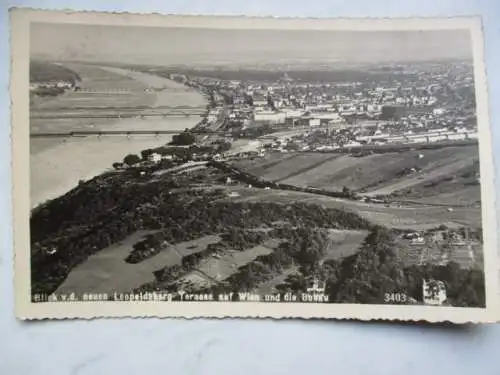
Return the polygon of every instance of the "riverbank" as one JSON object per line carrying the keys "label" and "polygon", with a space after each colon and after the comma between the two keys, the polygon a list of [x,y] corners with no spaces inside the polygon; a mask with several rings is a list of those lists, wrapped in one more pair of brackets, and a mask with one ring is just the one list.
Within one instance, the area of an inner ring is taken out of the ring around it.
{"label": "riverbank", "polygon": [[[80,180],[87,180],[109,169],[113,162],[120,161],[129,153],[138,153],[144,149],[156,147],[171,141],[171,135],[140,135],[130,137],[122,136],[90,137],[59,139],[30,139],[30,183],[31,209],[48,200],[57,198],[77,185]],[[82,73],[98,75],[108,73],[113,77],[122,76],[126,78],[120,86],[132,86],[131,99],[136,96],[141,100],[144,93],[144,88],[148,87],[162,90],[155,93],[155,99],[149,104],[152,108],[164,106],[206,106],[206,99],[200,93],[163,77],[116,68],[102,67],[86,67],[81,74],[83,83],[92,83],[92,79]],[[128,130],[140,129],[181,131],[194,126],[200,121],[200,117],[166,118],[91,120],[74,119],[58,120],[33,120],[30,129],[51,131],[63,129]],[[69,108],[79,102],[78,93],[71,94],[75,97],[66,95],[51,102],[51,106],[63,107]],[[98,105],[101,97],[90,98],[84,96],[86,103]],[[111,103],[113,98],[108,94],[105,99]],[[78,67],[71,66],[73,70],[78,70]]]}

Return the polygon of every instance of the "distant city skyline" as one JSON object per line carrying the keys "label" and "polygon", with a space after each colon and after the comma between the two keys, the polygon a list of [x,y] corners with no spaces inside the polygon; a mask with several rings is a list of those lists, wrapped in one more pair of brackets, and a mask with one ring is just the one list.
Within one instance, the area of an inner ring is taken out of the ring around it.
{"label": "distant city skyline", "polygon": [[299,64],[349,62],[357,63],[437,60],[448,59],[470,59],[472,55],[472,45],[471,36],[468,30],[376,31],[331,31],[279,30],[231,30],[180,28],[158,28],[123,26],[109,26],[33,23],[31,27],[30,53],[32,58],[40,58],[58,60],[81,60],[136,64],[177,65],[202,65],[295,63]]}

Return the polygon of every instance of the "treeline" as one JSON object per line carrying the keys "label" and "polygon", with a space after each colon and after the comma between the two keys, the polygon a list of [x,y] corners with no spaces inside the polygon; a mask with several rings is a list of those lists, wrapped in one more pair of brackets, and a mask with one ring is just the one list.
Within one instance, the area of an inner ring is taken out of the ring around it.
{"label": "treeline", "polygon": [[[161,226],[161,230],[136,244],[126,261],[130,263],[137,263],[156,255],[168,244],[173,244],[193,240],[202,236],[222,233],[222,240],[217,244],[209,245],[209,252],[215,252],[228,249],[243,250],[253,247],[270,238],[293,238],[307,234],[298,229],[289,229],[296,227],[332,228],[343,229],[367,229],[371,227],[370,223],[356,214],[335,209],[328,209],[318,206],[299,203],[287,206],[268,202],[262,203],[250,203],[210,202],[206,195],[202,195],[195,201],[188,206],[181,208],[181,204],[169,206],[170,212],[161,211],[160,216],[155,215],[142,222],[150,228]],[[252,230],[261,227],[273,228],[278,221],[285,221],[289,226],[275,228],[268,232],[261,230]]]}
{"label": "treeline", "polygon": [[[385,293],[403,293],[416,302],[422,302],[422,280],[427,279],[436,279],[445,282],[447,288],[448,302],[452,306],[483,307],[485,302],[484,287],[484,279],[482,271],[461,269],[456,263],[450,263],[446,266],[429,265],[406,267],[398,257],[398,246],[395,240],[395,232],[381,227],[372,227],[368,225],[353,225],[359,229],[371,229],[358,253],[339,261],[330,260],[321,264],[328,246],[327,228],[338,226],[342,221],[339,212],[326,210],[321,207],[300,204],[294,205],[288,210],[284,206],[272,204],[256,205],[237,204],[231,207],[233,212],[237,212],[248,219],[246,226],[234,216],[223,224],[231,227],[223,233],[220,243],[209,245],[205,250],[182,257],[182,264],[160,270],[156,273],[157,281],[142,288],[144,290],[176,290],[175,281],[181,276],[193,271],[203,259],[227,249],[244,250],[262,243],[268,238],[281,239],[281,243],[271,254],[260,256],[248,264],[239,268],[237,272],[213,289],[220,292],[252,290],[260,284],[273,278],[292,266],[299,267],[300,275],[291,277],[277,289],[283,292],[290,291],[298,292],[305,291],[306,281],[316,276],[326,281],[326,289],[331,301],[339,303],[383,303]],[[247,229],[274,225],[273,229],[267,231]],[[283,221],[291,224],[277,227],[275,221]],[[211,217],[219,218],[228,211],[225,211]],[[263,216],[268,217],[268,221],[262,221]],[[223,226],[218,226],[219,234]],[[332,218],[337,224],[331,223]],[[353,221],[347,227],[352,227]]]}
{"label": "treeline", "polygon": [[[358,252],[353,255],[342,260],[329,260],[316,270],[316,275],[326,281],[326,292],[329,296],[329,300],[334,303],[384,304],[385,294],[397,293],[407,295],[406,303],[421,303],[423,299],[423,280],[439,280],[444,282],[446,286],[447,298],[446,304],[461,307],[485,307],[484,273],[480,270],[474,269],[461,269],[457,263],[451,262],[444,266],[428,264],[421,266],[414,265],[409,268],[403,264],[398,255],[399,248],[395,240],[394,232],[383,227],[378,226],[373,228],[365,239]],[[277,288],[282,292],[292,291],[297,292],[304,291],[305,279],[300,282],[296,281],[301,278],[293,277]]]}
{"label": "treeline", "polygon": [[[331,303],[383,304],[387,293],[405,294],[406,298],[402,303],[423,303],[423,280],[439,280],[444,282],[446,286],[447,300],[445,304],[460,307],[485,307],[484,273],[476,269],[461,269],[457,263],[451,262],[444,266],[427,264],[422,266],[405,266],[399,258],[397,245],[394,232],[383,227],[376,226],[371,229],[357,253],[344,259],[323,261],[330,243],[327,230],[310,227],[298,227],[285,226],[266,233],[261,231],[263,237],[250,244],[243,244],[242,249],[257,245],[260,240],[269,237],[283,240],[271,254],[259,256],[251,262],[239,268],[237,272],[226,279],[208,288],[198,288],[196,292],[211,292],[215,294],[233,292],[255,291],[263,283],[272,279],[295,266],[299,270],[275,288],[282,294],[290,292],[299,293],[305,292],[312,279],[324,280],[326,287],[325,291]],[[227,244],[210,244],[204,251],[189,255],[182,259],[182,265],[164,268],[156,273],[157,281],[144,286],[139,289],[143,291],[160,290],[167,290],[175,292],[181,286],[176,283],[178,278],[195,270],[203,259],[225,248]],[[223,238],[228,238],[230,234],[226,233]],[[247,230],[239,233],[249,233]]]}
{"label": "treeline", "polygon": [[163,233],[157,231],[157,233],[146,235],[144,239],[140,241],[133,245],[133,250],[125,259],[126,263],[136,264],[157,254],[163,249],[167,247],[169,244],[165,237]]}
{"label": "treeline", "polygon": [[344,259],[319,262],[324,258],[328,240],[324,231],[308,228],[301,229],[306,236],[298,235],[284,242],[271,254],[257,257],[254,261],[240,268],[223,283],[206,290],[216,293],[255,291],[261,283],[268,281],[293,266],[299,267],[299,272],[288,276],[284,283],[278,285],[276,289],[282,294],[290,292],[297,293],[305,292],[311,280],[315,279],[324,280],[326,287],[325,291],[331,303],[384,304],[386,294],[396,293],[406,295],[406,300],[402,303],[423,303],[423,280],[439,280],[445,282],[447,297],[446,305],[461,307],[485,307],[484,273],[477,269],[461,269],[457,263],[451,262],[444,266],[428,264],[421,266],[406,267],[398,257],[398,248],[391,230],[376,226],[370,231],[357,253]]}
{"label": "treeline", "polygon": [[339,264],[334,275],[336,280],[328,286],[330,296],[333,302],[360,303],[381,303],[386,293],[403,293],[417,302],[421,302],[423,298],[422,285],[424,279],[434,279],[443,281],[446,286],[447,296],[449,305],[465,307],[485,307],[484,275],[482,271],[462,269],[458,264],[451,262],[445,266],[431,265],[405,267],[397,255],[398,249],[391,231],[381,227],[376,227],[366,238],[359,252]]}
{"label": "treeline", "polygon": [[243,129],[242,130],[240,126],[239,129],[233,129],[233,136],[243,138],[249,138],[253,139],[257,138],[274,133],[279,132],[280,128],[273,127],[269,124],[265,124],[261,126],[253,126]]}
{"label": "treeline", "polygon": [[37,96],[43,97],[52,96],[57,96],[62,94],[66,91],[65,90],[64,88],[56,87],[40,87],[32,91],[33,94]]}
{"label": "treeline", "polygon": [[196,136],[188,130],[184,131],[184,132],[177,134],[172,137],[172,141],[169,143],[172,145],[181,146],[185,146],[192,145],[196,140]]}
{"label": "treeline", "polygon": [[[221,241],[207,246],[204,250],[183,256],[180,265],[169,266],[155,272],[156,281],[142,286],[137,291],[169,290],[174,291],[181,287],[176,283],[179,278],[195,270],[205,258],[222,253],[228,249],[243,251],[258,245],[271,238],[283,241],[274,251],[267,255],[259,256],[253,261],[239,268],[237,272],[222,282],[224,291],[241,291],[250,289],[262,282],[277,276],[287,267],[294,263],[300,265],[302,272],[308,276],[316,268],[321,260],[326,254],[328,240],[328,233],[326,229],[304,226],[296,228],[287,225],[269,230],[249,230],[241,228],[231,228],[225,233],[221,235]],[[221,291],[221,285],[218,285],[219,291]]]}
{"label": "treeline", "polygon": [[171,156],[182,161],[188,161],[194,159],[194,155],[200,155],[207,154],[211,155],[228,151],[231,147],[231,142],[219,141],[211,145],[192,145],[185,147],[178,145],[169,145],[146,149],[142,151],[140,156],[136,155],[136,162],[148,160],[148,158],[151,154],[156,153],[162,156]]}
{"label": "treeline", "polygon": [[226,281],[228,291],[240,291],[251,290],[257,287],[261,283],[268,281],[277,276],[290,267],[294,265],[298,266],[301,274],[305,277],[312,276],[318,268],[321,260],[326,256],[326,252],[328,248],[329,239],[327,230],[308,227],[293,228],[288,226],[281,228],[275,235],[283,241],[278,246],[273,252],[267,255],[258,256],[255,260],[239,268],[238,272],[230,276]]}

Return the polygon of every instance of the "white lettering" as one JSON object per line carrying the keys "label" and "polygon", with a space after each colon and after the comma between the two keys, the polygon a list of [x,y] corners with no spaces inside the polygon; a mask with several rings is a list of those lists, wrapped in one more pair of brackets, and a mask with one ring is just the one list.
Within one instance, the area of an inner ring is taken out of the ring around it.
{"label": "white lettering", "polygon": [[260,301],[260,296],[256,294],[253,294],[245,292],[246,293],[238,293],[239,295],[239,300],[242,301],[256,301],[256,302]]}

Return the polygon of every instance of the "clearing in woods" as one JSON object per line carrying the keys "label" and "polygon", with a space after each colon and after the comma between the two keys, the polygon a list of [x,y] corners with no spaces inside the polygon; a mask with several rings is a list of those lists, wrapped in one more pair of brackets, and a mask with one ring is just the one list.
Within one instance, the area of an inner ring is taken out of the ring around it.
{"label": "clearing in woods", "polygon": [[227,250],[219,258],[209,257],[203,260],[202,261],[195,270],[178,280],[182,284],[193,284],[199,287],[205,287],[214,285],[226,279],[238,271],[239,268],[251,262],[259,256],[270,254],[273,250],[273,248],[268,247],[264,245],[259,245],[243,251]]}
{"label": "clearing in woods", "polygon": [[202,251],[210,244],[220,242],[219,236],[206,236],[193,240],[169,246],[155,256],[136,264],[127,263],[125,259],[133,249],[133,245],[141,240],[144,236],[154,232],[150,231],[138,231],[126,239],[103,250],[91,256],[84,262],[74,268],[70,273],[68,277],[57,289],[56,293],[70,293],[81,294],[91,291],[95,293],[126,293],[154,280],[154,272],[164,267],[180,264],[183,256]]}
{"label": "clearing in woods", "polygon": [[358,251],[360,247],[368,233],[368,231],[340,230],[330,229],[329,232],[330,241],[326,253],[325,260],[339,260],[354,254]]}

